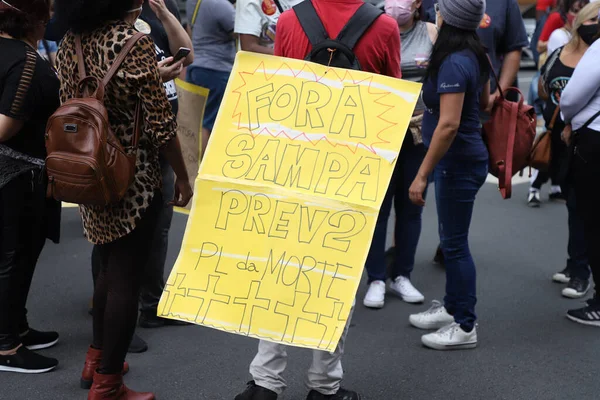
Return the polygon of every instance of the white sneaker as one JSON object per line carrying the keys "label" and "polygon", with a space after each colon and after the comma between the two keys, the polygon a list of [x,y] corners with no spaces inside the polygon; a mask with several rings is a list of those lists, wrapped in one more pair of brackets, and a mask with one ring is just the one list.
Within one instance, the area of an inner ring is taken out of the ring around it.
{"label": "white sneaker", "polygon": [[454,318],[448,313],[443,305],[438,301],[434,300],[431,307],[427,311],[410,315],[409,320],[410,324],[421,329],[439,329],[454,322]]}
{"label": "white sneaker", "polygon": [[386,286],[385,282],[381,281],[373,281],[369,286],[368,290],[363,301],[364,306],[370,308],[376,308],[378,309],[383,308],[385,301]]}
{"label": "white sneaker", "polygon": [[390,286],[390,290],[397,295],[402,298],[402,300],[408,303],[421,303],[425,300],[423,294],[416,289],[411,282],[409,278],[403,276],[399,276],[392,282]]}
{"label": "white sneaker", "polygon": [[477,347],[477,334],[475,326],[471,332],[466,332],[456,323],[454,322],[440,329],[436,332],[422,336],[422,342],[424,346],[438,350],[448,350],[471,349]]}

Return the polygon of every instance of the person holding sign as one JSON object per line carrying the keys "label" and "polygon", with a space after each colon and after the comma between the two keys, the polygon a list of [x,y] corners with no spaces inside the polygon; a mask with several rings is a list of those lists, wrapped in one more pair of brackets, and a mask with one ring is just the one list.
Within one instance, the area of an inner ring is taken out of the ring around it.
{"label": "person holding sign", "polygon": [[[367,307],[376,309],[384,307],[387,275],[385,248],[389,216],[393,203],[396,215],[395,230],[395,246],[389,250],[391,262],[391,279],[390,290],[408,303],[422,303],[425,297],[413,285],[410,278],[414,265],[415,255],[421,231],[422,208],[411,203],[408,194],[408,189],[416,175],[425,153],[421,132],[421,125],[425,107],[421,98],[418,102],[400,153],[396,163],[395,170],[379,214],[371,248],[365,265],[369,278],[369,288],[362,303]],[[434,24],[421,21],[422,4],[421,0],[386,0],[386,13],[395,19],[399,26],[401,38],[401,64],[403,79],[419,82],[423,79],[433,44],[437,36],[437,30]]]}
{"label": "person holding sign", "polygon": [[424,195],[428,182],[428,177],[433,173],[435,185],[441,247],[445,257],[447,279],[444,306],[435,300],[431,309],[421,313],[411,315],[409,319],[413,326],[423,329],[440,329],[436,332],[422,336],[424,346],[440,350],[473,348],[478,344],[475,324],[476,282],[475,266],[469,249],[468,234],[476,195],[487,177],[489,156],[482,137],[479,114],[488,104],[490,93],[489,71],[490,65],[484,48],[476,32],[484,15],[486,6],[485,0],[440,0],[438,21],[441,25],[438,38],[433,48],[423,88],[423,99],[427,108],[423,122],[423,140],[428,149],[424,160],[409,190],[410,199],[415,205],[425,206]]}
{"label": "person holding sign", "polygon": [[[359,38],[352,51],[364,71],[400,78],[400,36],[397,22],[388,17],[376,15],[374,21]],[[254,377],[244,392],[235,397],[235,400],[276,400],[287,386],[282,376],[287,362],[286,345],[260,340],[258,352],[250,366],[250,374]],[[341,360],[348,328],[352,315],[351,311],[341,338],[335,351],[331,353],[317,350],[313,350],[313,362],[307,374],[307,385],[310,390],[306,400],[360,400],[361,396],[356,392],[344,389],[340,386],[343,375]],[[310,54],[313,47],[307,35],[315,33],[305,31],[299,20],[296,9],[283,13],[278,23],[274,55],[303,60]],[[362,0],[312,0],[312,7],[317,16],[330,38],[336,38],[351,19],[364,4]],[[331,54],[330,61],[335,59],[335,55]]]}

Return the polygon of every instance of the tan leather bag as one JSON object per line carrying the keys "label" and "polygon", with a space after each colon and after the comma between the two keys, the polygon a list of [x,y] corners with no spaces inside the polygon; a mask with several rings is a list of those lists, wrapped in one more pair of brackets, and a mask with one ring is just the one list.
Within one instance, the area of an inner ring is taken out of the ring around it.
{"label": "tan leather bag", "polygon": [[[78,62],[79,80],[75,97],[65,102],[49,119],[46,130],[46,146],[47,150],[46,169],[48,176],[48,196],[60,201],[84,205],[104,206],[115,203],[122,199],[133,181],[135,174],[138,141],[142,124],[142,112],[139,100],[136,106],[133,143],[130,149],[125,149],[111,130],[107,111],[104,105],[104,90],[134,45],[145,34],[137,33],[125,45],[102,81],[86,74],[80,34],[75,37],[75,44]],[[88,84],[93,84],[95,88],[90,96],[87,89]]]}
{"label": "tan leather bag", "polygon": [[551,160],[551,151],[552,141],[551,132],[555,124],[560,108],[557,106],[553,114],[553,116],[548,126],[549,129],[538,137],[534,143],[530,156],[530,166],[533,168],[544,171],[549,168]]}

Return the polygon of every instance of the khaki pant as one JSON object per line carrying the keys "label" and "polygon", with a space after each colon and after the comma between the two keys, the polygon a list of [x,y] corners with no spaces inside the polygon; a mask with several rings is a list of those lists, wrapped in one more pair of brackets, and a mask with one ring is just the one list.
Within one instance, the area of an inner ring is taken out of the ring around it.
{"label": "khaki pant", "polygon": [[[354,309],[353,306],[348,319],[344,331],[334,352],[313,350],[313,359],[306,378],[306,384],[309,390],[315,390],[325,395],[333,395],[339,390],[343,375],[341,360],[343,354],[346,337]],[[258,352],[250,366],[250,373],[257,385],[281,394],[286,389],[286,383],[282,375],[287,365],[287,346],[279,344],[261,340],[258,347]]]}

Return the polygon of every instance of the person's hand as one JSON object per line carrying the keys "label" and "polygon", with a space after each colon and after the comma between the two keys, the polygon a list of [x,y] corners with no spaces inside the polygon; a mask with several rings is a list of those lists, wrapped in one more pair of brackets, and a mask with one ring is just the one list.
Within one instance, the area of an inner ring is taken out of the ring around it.
{"label": "person's hand", "polygon": [[492,110],[496,100],[499,96],[499,92],[497,89],[494,93],[490,94],[488,104],[485,111],[490,114]]}
{"label": "person's hand", "polygon": [[569,124],[565,126],[565,127],[561,134],[561,138],[565,144],[566,143],[568,145],[570,144],[572,135],[572,126]]}
{"label": "person's hand", "polygon": [[173,62],[173,57],[168,57],[158,63],[159,72],[163,82],[169,82],[179,76],[183,68],[183,59],[171,65],[169,64]]}
{"label": "person's hand", "polygon": [[423,197],[423,193],[424,193],[427,186],[427,178],[423,178],[418,175],[417,176],[411,185],[409,189],[409,197],[412,203],[418,206],[425,206],[425,201]]}
{"label": "person's hand", "polygon": [[162,21],[166,18],[172,14],[170,12],[166,5],[164,0],[149,0],[149,4],[152,10],[156,15],[158,19]]}
{"label": "person's hand", "polygon": [[180,207],[186,207],[191,199],[193,195],[193,191],[188,179],[181,179],[177,178],[175,182],[175,188],[174,199],[168,204]]}

